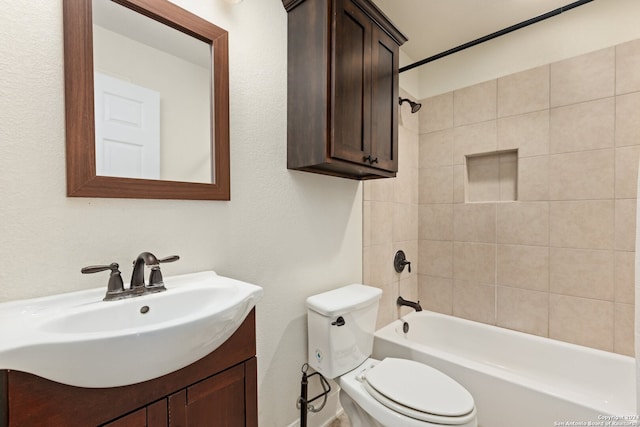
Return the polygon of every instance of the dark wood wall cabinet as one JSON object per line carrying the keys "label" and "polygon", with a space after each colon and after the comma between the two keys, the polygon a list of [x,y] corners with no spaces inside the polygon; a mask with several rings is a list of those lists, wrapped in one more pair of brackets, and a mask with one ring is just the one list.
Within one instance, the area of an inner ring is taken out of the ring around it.
{"label": "dark wood wall cabinet", "polygon": [[355,179],[395,177],[398,168],[397,156],[399,87],[398,83],[399,47],[408,40],[370,0],[282,0],[288,16],[288,168]]}
{"label": "dark wood wall cabinet", "polygon": [[[195,363],[177,371],[156,379],[128,386],[102,389],[79,388],[50,381],[37,376],[17,371],[0,371],[0,426],[19,427],[45,426],[49,427],[90,426],[121,427],[257,427],[257,368],[255,354],[255,313],[253,310],[232,337],[216,350]],[[121,363],[152,363],[155,355],[151,354],[145,360],[125,361]]]}

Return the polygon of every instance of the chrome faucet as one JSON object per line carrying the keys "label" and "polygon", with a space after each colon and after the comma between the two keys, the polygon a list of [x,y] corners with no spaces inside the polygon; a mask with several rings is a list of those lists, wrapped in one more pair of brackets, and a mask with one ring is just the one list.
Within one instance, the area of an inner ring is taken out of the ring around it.
{"label": "chrome faucet", "polygon": [[[111,273],[108,285],[108,289],[104,299],[105,301],[116,300],[157,292],[165,291],[166,289],[163,282],[163,278],[160,269],[160,263],[173,262],[178,260],[180,256],[174,255],[161,259],[157,259],[151,252],[142,252],[133,263],[133,271],[129,289],[124,289],[118,264],[102,265],[85,267],[80,271],[84,274],[94,273],[111,269]],[[151,266],[151,271],[149,277],[149,285],[145,285],[144,272],[145,266]]]}
{"label": "chrome faucet", "polygon": [[396,302],[397,306],[407,306],[413,308],[416,312],[422,311],[422,308],[419,301],[415,302],[410,301],[405,299],[400,296],[399,296]]}

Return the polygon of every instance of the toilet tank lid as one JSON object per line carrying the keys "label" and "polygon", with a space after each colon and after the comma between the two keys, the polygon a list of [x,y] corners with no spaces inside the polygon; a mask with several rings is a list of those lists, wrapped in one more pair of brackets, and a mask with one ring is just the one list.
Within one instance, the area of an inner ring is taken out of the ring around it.
{"label": "toilet tank lid", "polygon": [[377,302],[380,298],[382,293],[381,289],[360,284],[353,284],[342,287],[306,298],[306,304],[308,308],[324,316],[334,316],[365,307]]}

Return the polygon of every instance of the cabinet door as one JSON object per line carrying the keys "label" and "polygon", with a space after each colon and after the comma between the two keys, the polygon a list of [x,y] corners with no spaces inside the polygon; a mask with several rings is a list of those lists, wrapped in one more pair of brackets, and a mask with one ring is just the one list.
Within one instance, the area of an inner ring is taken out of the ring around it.
{"label": "cabinet door", "polygon": [[103,425],[102,427],[168,427],[167,399],[163,399],[136,411]]}
{"label": "cabinet door", "polygon": [[241,364],[220,373],[193,385],[169,397],[169,427],[234,427],[245,426],[245,383],[244,364]]}
{"label": "cabinet door", "polygon": [[398,84],[399,49],[396,42],[379,28],[374,27],[373,32],[372,55],[372,123],[371,148],[372,166],[378,168],[390,171],[398,171],[397,153],[398,149],[397,143],[398,137],[398,101],[399,97]]}
{"label": "cabinet door", "polygon": [[362,164],[369,164],[363,159],[369,155],[371,132],[371,43],[372,21],[350,0],[334,0],[335,14],[332,43],[333,58],[332,63],[332,118],[333,122],[332,131],[331,157]]}
{"label": "cabinet door", "polygon": [[103,425],[103,427],[147,427],[147,423],[146,408],[142,408],[132,413],[117,419],[113,421]]}

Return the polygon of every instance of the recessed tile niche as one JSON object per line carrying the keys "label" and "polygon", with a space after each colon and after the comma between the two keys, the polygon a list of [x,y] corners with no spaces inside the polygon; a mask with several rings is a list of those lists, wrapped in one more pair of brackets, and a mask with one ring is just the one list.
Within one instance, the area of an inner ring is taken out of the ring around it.
{"label": "recessed tile niche", "polygon": [[505,151],[466,156],[466,202],[500,202],[513,201],[517,200],[517,150]]}

